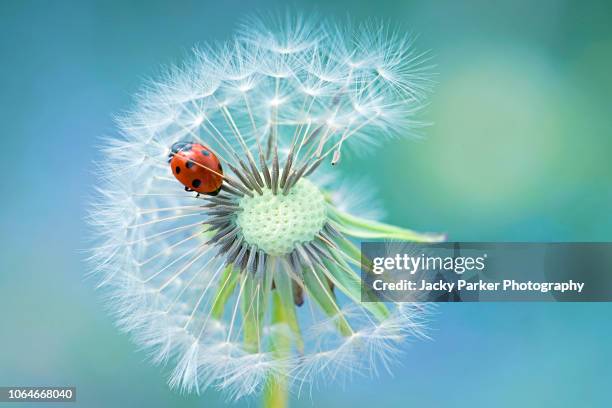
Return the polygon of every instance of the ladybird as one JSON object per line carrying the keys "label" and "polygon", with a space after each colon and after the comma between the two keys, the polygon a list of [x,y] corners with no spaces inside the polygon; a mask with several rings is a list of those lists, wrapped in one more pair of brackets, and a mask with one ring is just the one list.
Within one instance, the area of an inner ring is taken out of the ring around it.
{"label": "ladybird", "polygon": [[184,187],[186,191],[194,191],[200,194],[217,195],[221,188],[223,181],[223,172],[221,164],[216,155],[207,147],[199,143],[191,142],[177,142],[172,145],[168,161],[174,176]]}

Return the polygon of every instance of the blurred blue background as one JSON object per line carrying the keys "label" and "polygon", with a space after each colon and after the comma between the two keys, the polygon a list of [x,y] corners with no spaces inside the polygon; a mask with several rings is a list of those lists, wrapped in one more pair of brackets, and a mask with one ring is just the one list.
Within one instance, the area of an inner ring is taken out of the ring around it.
{"label": "blurred blue background", "polygon": [[[207,407],[224,406],[217,392],[186,396],[169,390],[165,383],[167,371],[150,365],[129,339],[114,328],[90,282],[84,279],[85,215],[87,197],[95,186],[92,161],[98,159],[97,137],[114,133],[112,115],[130,106],[130,95],[163,64],[178,62],[194,44],[229,38],[238,18],[256,11],[285,10],[286,1],[23,1],[0,1],[0,135],[5,153],[0,163],[2,206],[0,217],[0,385],[76,385],[79,407]],[[344,170],[364,173],[377,182],[390,222],[427,231],[448,231],[452,240],[535,241],[610,241],[612,237],[612,111],[612,3],[603,1],[447,1],[329,0],[294,4],[296,10],[311,12],[314,4],[321,15],[358,20],[377,16],[419,34],[418,47],[434,50],[439,82],[424,119],[435,123],[422,141],[404,140],[385,147],[368,160],[347,162]],[[293,406],[464,407],[608,407],[612,372],[612,304],[489,304],[442,304],[432,325],[432,340],[408,345],[392,376],[384,372],[375,379],[357,378],[348,384],[318,388]]]}

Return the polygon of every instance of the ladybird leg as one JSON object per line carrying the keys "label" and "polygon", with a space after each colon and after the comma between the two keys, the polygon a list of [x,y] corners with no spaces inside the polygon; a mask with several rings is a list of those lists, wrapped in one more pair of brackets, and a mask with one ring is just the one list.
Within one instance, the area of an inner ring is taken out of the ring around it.
{"label": "ladybird leg", "polygon": [[198,192],[195,198],[199,198],[200,197],[200,193]]}
{"label": "ladybird leg", "polygon": [[207,194],[211,196],[215,196],[218,195],[221,190],[221,188],[220,186],[217,190],[207,193]]}
{"label": "ladybird leg", "polygon": [[186,186],[185,185],[184,189],[186,192],[190,192],[193,191],[193,190]]}

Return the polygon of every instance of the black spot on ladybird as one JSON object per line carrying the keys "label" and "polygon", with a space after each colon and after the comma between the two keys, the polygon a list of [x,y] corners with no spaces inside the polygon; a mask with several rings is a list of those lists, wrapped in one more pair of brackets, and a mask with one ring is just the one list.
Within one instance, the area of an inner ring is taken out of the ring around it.
{"label": "black spot on ladybird", "polygon": [[193,168],[194,163],[193,162],[188,160],[186,163],[186,166],[189,170],[192,166]]}
{"label": "black spot on ladybird", "polygon": [[198,179],[194,179],[192,182],[192,186],[196,188],[200,186],[201,182],[202,181]]}
{"label": "black spot on ladybird", "polygon": [[203,154],[205,156],[209,156],[210,154],[209,152],[205,150],[201,150],[201,154]]}
{"label": "black spot on ladybird", "polygon": [[176,174],[179,174],[180,172],[181,171],[179,166],[176,166],[175,169]]}

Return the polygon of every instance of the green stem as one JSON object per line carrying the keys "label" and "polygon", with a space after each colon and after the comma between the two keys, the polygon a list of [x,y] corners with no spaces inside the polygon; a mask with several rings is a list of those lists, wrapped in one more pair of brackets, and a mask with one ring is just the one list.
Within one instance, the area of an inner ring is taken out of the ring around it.
{"label": "green stem", "polygon": [[263,408],[284,408],[288,407],[288,390],[286,378],[278,378],[270,379],[266,387],[264,392],[263,403]]}
{"label": "green stem", "polygon": [[[280,291],[284,288],[276,288],[279,289],[272,292],[272,312],[271,316],[272,330],[270,349],[274,357],[279,359],[286,358],[291,349],[291,336],[288,331],[290,318],[284,306]],[[288,377],[282,373],[270,376],[267,380],[263,395],[263,408],[284,408],[288,406]]]}
{"label": "green stem", "polygon": [[219,321],[223,316],[225,305],[235,289],[239,276],[239,272],[234,270],[231,266],[227,266],[223,272],[222,279],[221,277],[220,282],[211,310],[211,316]]}
{"label": "green stem", "polygon": [[420,233],[412,230],[406,229],[383,223],[369,220],[349,214],[338,209],[332,205],[328,205],[331,217],[337,221],[338,227],[342,232],[355,237],[367,239],[395,239],[416,242],[443,242],[446,238],[445,234],[427,233]]}

